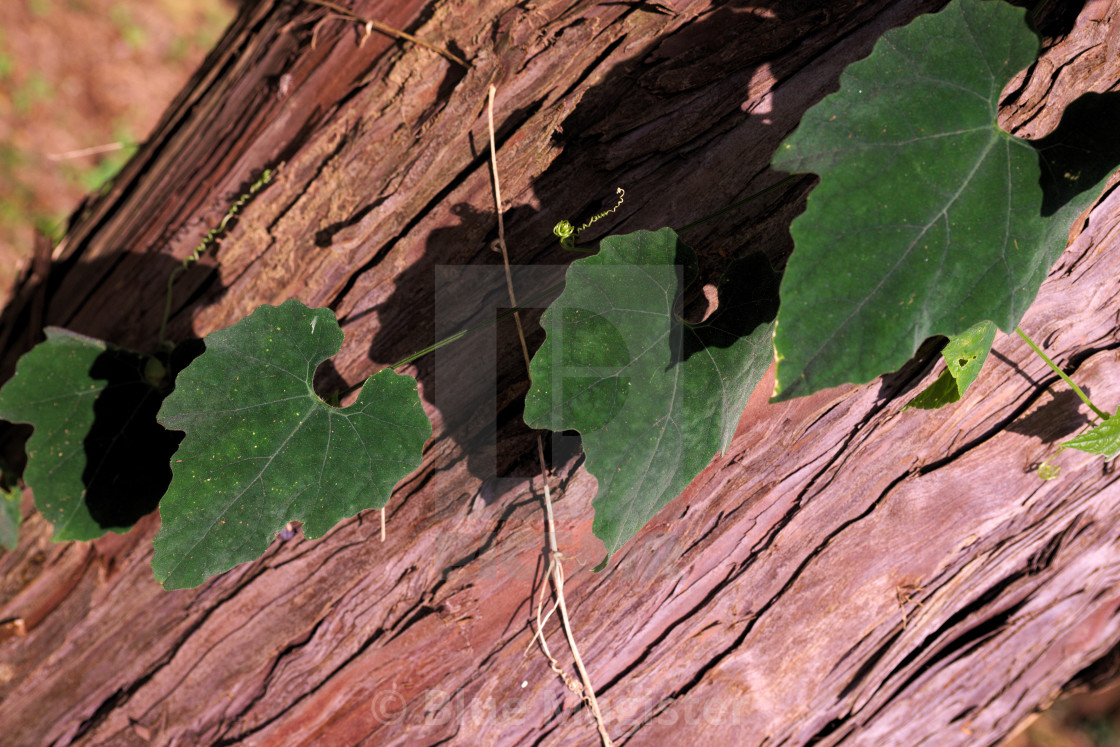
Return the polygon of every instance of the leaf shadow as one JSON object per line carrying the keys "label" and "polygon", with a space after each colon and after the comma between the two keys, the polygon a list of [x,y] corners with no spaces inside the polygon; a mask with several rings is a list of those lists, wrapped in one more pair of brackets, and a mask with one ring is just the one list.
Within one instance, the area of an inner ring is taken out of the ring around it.
{"label": "leaf shadow", "polygon": [[[408,336],[387,344],[384,336],[372,340],[369,356],[380,363],[403,359],[430,342],[444,340],[466,329],[472,332],[415,361],[414,373],[426,398],[439,410],[443,433],[457,444],[470,474],[481,480],[482,499],[489,504],[540,470],[535,463],[535,434],[521,420],[528,379],[509,299],[501,255],[492,249],[497,238],[495,213],[470,203],[457,203],[450,209],[457,223],[431,230],[423,257],[395,278],[396,293],[373,308],[383,329],[415,329],[420,320],[431,320],[427,339]],[[518,314],[531,353],[539,346],[544,334],[537,322],[540,313],[562,289],[564,266],[515,264],[509,269],[521,310]],[[528,207],[515,207],[503,215],[507,226],[522,225],[537,213]],[[469,256],[482,248],[481,256]]]}
{"label": "leaf shadow", "polygon": [[1120,164],[1120,140],[1117,136],[1116,122],[1120,120],[1120,92],[1101,93],[1086,93],[1068,105],[1057,128],[1049,135],[1031,144],[1038,150],[1040,173],[1040,185],[1043,191],[1042,215],[1049,218],[1075,198],[1096,185]]}
{"label": "leaf shadow", "polygon": [[85,464],[82,474],[85,502],[92,518],[103,527],[127,527],[156,509],[171,480],[170,460],[184,436],[183,432],[167,430],[155,420],[163,400],[173,389],[175,372],[180,371],[205,350],[202,341],[194,338],[178,345],[168,361],[169,376],[153,383],[147,376],[148,356],[113,347],[98,356],[89,370],[90,381],[104,382],[104,388],[94,401],[94,421],[83,441]]}
{"label": "leaf shadow", "polygon": [[[670,365],[676,365],[709,348],[727,348],[752,333],[760,326],[773,322],[778,313],[780,276],[774,271],[767,256],[761,252],[754,252],[746,257],[732,262],[720,279],[717,289],[717,306],[707,319],[695,325],[684,323],[684,334],[670,336],[673,342],[680,341],[679,348],[673,351]],[[676,323],[681,323],[679,317],[675,317]]]}
{"label": "leaf shadow", "polygon": [[[1081,409],[1082,402],[1075,392],[1069,389],[1062,389],[1052,395],[1050,400],[1027,415],[1016,420],[1007,426],[1006,430],[1023,435],[1039,438],[1044,443],[1053,443],[1069,437],[1089,423],[1089,418]],[[1089,389],[1085,387],[1087,395]]]}
{"label": "leaf shadow", "polygon": [[[861,12],[860,2],[847,2],[826,10],[815,1],[750,3],[736,0],[670,30],[620,57],[624,37],[610,44],[600,58],[620,61],[601,66],[572,109],[552,122],[549,107],[538,102],[513,112],[495,111],[499,154],[512,136],[523,137],[525,124],[545,122],[549,130],[539,147],[560,152],[540,174],[530,178],[528,193],[503,181],[503,193],[516,195],[504,220],[519,302],[524,305],[545,282],[535,282],[523,268],[553,268],[551,277],[561,277],[566,265],[583,255],[562,250],[551,229],[561,218],[580,224],[615,205],[618,186],[627,189],[624,205],[579,236],[579,244],[590,247],[603,235],[688,224],[782,179],[768,164],[783,130],[775,124],[797,119],[781,92],[767,101],[765,112],[743,109],[752,81],[792,43],[819,32],[830,18]],[[529,386],[512,318],[498,320],[495,336],[458,341],[415,363],[425,399],[439,412],[445,433],[454,441],[471,475],[482,481],[481,497],[490,503],[538,472],[534,432],[522,423],[523,397]],[[478,304],[490,320],[508,306],[503,276],[496,274],[485,286],[437,288],[436,267],[474,265],[500,271],[502,258],[489,248],[498,235],[490,189],[457,190],[446,224],[429,231],[423,256],[395,278],[393,294],[379,297],[374,307],[343,320],[347,324],[367,313],[377,313],[380,328],[371,343],[369,357],[377,364],[389,364],[442,336],[436,331],[437,303]],[[793,248],[787,225],[803,206],[806,177],[689,232],[688,241],[708,247],[695,261],[700,278],[718,279],[738,255],[760,248],[777,267]],[[701,328],[700,339],[722,346],[752,326],[746,310],[754,287],[744,297],[724,299],[724,314]],[[546,455],[553,464],[567,464],[576,450],[577,438],[552,433]],[[703,193],[638,190],[638,185],[675,184],[689,191],[709,163],[720,164],[706,177]],[[521,314],[531,354],[544,338],[535,311]],[[473,170],[484,171],[489,148],[483,140],[472,139]],[[626,4],[625,21],[660,11],[654,4]],[[690,311],[703,302],[698,283],[681,298]],[[678,357],[696,354],[696,338],[678,346]],[[479,365],[497,368],[471,382]]]}

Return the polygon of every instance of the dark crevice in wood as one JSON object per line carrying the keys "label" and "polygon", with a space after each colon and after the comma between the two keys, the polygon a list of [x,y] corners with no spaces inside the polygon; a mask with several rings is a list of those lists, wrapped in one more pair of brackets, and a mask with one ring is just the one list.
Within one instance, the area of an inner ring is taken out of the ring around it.
{"label": "dark crevice in wood", "polygon": [[[75,737],[79,738],[86,734],[89,730],[106,718],[108,714],[128,701],[130,692],[119,689],[99,704],[92,714],[78,725],[75,731]],[[130,689],[134,692],[138,685]]]}
{"label": "dark crevice in wood", "polygon": [[1079,687],[1093,689],[1102,687],[1114,682],[1120,674],[1120,643],[1117,643],[1101,656],[1077,672],[1071,680],[1071,687]]}
{"label": "dark crevice in wood", "polygon": [[[872,672],[878,664],[890,650],[902,635],[904,629],[900,627],[898,631],[883,639],[867,657],[840,691],[836,698],[838,702],[844,700],[856,690]],[[837,670],[848,657],[860,649],[864,645],[866,638],[853,645],[836,663],[832,671]]]}
{"label": "dark crevice in wood", "polygon": [[[298,651],[315,638],[316,633],[326,618],[317,621],[302,640],[294,642],[277,654],[263,679],[259,690],[253,698],[247,701],[238,713],[229,715],[228,723],[223,730],[227,734],[213,742],[214,747],[229,747],[240,744],[274,723],[284,715],[284,709],[279,709],[270,717],[262,720],[250,728],[239,731],[234,734],[228,734],[254,707],[257,703],[268,697],[270,685],[275,672],[285,658]],[[384,632],[378,628],[367,641],[367,645],[377,640]],[[321,680],[325,682],[329,679],[329,675]],[[296,698],[291,705],[295,704],[300,699]]]}
{"label": "dark crevice in wood", "polygon": [[[281,558],[261,569],[263,574],[265,570],[281,568],[291,563],[303,561],[310,555],[321,550],[321,542],[327,540],[337,528],[323,537],[311,540],[302,537],[298,534],[287,540],[276,543],[276,549],[287,548],[294,543],[295,549],[288,552],[285,557]],[[313,567],[313,573],[322,569],[333,557],[363,545],[370,540],[364,539],[362,540],[343,543],[329,555],[324,555],[318,564]],[[360,519],[356,517],[350,522],[356,522]]]}
{"label": "dark crevice in wood", "polygon": [[498,540],[501,533],[513,516],[529,505],[538,504],[540,500],[534,499],[511,502],[501,513],[495,521],[494,528],[488,535],[481,545],[454,559],[442,569],[442,575],[445,581],[451,573],[468,566],[475,562],[492,548]]}
{"label": "dark crevice in wood", "polygon": [[1034,553],[1027,561],[1027,575],[1036,575],[1048,569],[1060,550],[1064,541],[1078,526],[1083,515],[1079,513],[1065,528],[1050,537],[1046,544]]}
{"label": "dark crevice in wood", "polygon": [[[542,747],[547,744],[551,744],[550,737],[560,727],[561,723],[557,718],[548,725],[540,730],[538,737],[531,743],[531,747]],[[625,743],[625,740],[620,740],[615,737],[614,743],[620,745]]]}
{"label": "dark crevice in wood", "polygon": [[[728,646],[720,651],[697,670],[696,675],[684,686],[675,690],[666,700],[670,702],[680,698],[701,682],[706,673],[711,670],[743,644],[755,625],[777,601],[783,598],[818,555],[826,549],[831,541],[850,527],[871,514],[882,500],[891,492],[892,488],[906,478],[906,474],[895,479],[867,509],[857,516],[843,523],[816,545],[775,594],[750,615],[741,634]],[[721,585],[726,585],[747,570],[757,556],[753,552],[751,558],[734,571]],[[775,529],[774,536],[780,532],[780,527],[793,519],[793,514],[787,514]]]}
{"label": "dark crevice in wood", "polygon": [[[353,651],[350,656],[329,672],[324,673],[322,677],[318,678],[317,684],[321,685],[328,682],[340,671],[348,666],[363,653],[382,638],[385,633],[384,628],[377,628],[369,635],[365,639],[360,646]],[[216,747],[230,747],[235,744],[239,744],[283,718],[285,714],[284,710],[278,709],[276,713],[269,718],[238,734],[236,738],[225,738],[214,743]],[[288,709],[293,708],[308,697],[313,694],[313,691],[298,693],[288,704]]]}
{"label": "dark crevice in wood", "polygon": [[850,714],[843,716],[834,718],[828,722],[806,740],[806,746],[816,745],[831,737],[835,736],[843,729],[850,730],[854,728],[850,722]]}
{"label": "dark crevice in wood", "polygon": [[1036,388],[1023,397],[1012,411],[974,438],[969,440],[944,457],[929,462],[919,467],[916,471],[917,475],[922,476],[932,473],[953,463],[966,454],[978,448],[1000,434],[1021,417],[1046,394],[1053,385],[1060,380],[1056,375],[1038,383]]}
{"label": "dark crevice in wood", "polygon": [[[327,248],[331,246],[334,235],[343,229],[356,225],[371,212],[387,200],[389,196],[382,196],[363,206],[346,219],[334,222],[316,232],[314,239],[315,245],[320,248]],[[341,297],[334,299],[332,309],[336,308]]]}
{"label": "dark crevice in wood", "polygon": [[[670,704],[679,700],[703,681],[707,674],[711,671],[743,644],[753,628],[754,624],[761,616],[774,600],[769,600],[758,613],[751,617],[740,634],[697,668],[692,678],[662,698],[659,708],[662,710]],[[633,738],[640,730],[651,722],[661,711],[656,709],[648,719],[636,725],[625,734],[625,739]]]}
{"label": "dark crevice in wood", "polygon": [[164,654],[150,666],[148,670],[134,680],[128,682],[127,686],[120,688],[102,702],[89,717],[85,718],[79,725],[73,738],[79,738],[101,723],[119,706],[127,702],[169,664],[177,652],[195,633],[201,629],[211,615],[220,609],[221,604],[236,596],[241,587],[237,585],[230,588],[220,596],[214,606],[207,609],[195,620],[180,632],[174,641],[170,642]]}
{"label": "dark crevice in wood", "polygon": [[[1082,349],[1076,349],[1068,351],[1067,364],[1062,368],[1065,373],[1076,381],[1075,374],[1078,369],[1089,359],[1100,354],[1120,350],[1120,342],[1114,342],[1110,344]],[[1107,412],[1110,408],[1115,411],[1116,407],[1111,407],[1104,403],[1094,403]]]}
{"label": "dark crevice in wood", "polygon": [[412,626],[420,622],[426,618],[438,614],[435,608],[426,603],[418,603],[413,609],[408,612],[412,613],[406,618],[401,620],[392,626],[395,631],[387,640],[386,644],[390,643],[396,638],[403,634]]}
{"label": "dark crevice in wood", "polygon": [[951,718],[949,719],[950,723],[958,723],[964,721],[974,714],[978,710],[974,707],[970,707],[961,711]]}
{"label": "dark crevice in wood", "polygon": [[737,577],[739,573],[736,569],[732,569],[729,573],[695,604],[686,610],[677,618],[666,625],[659,635],[648,643],[640,654],[631,661],[608,681],[597,686],[597,692],[604,694],[626,679],[631,673],[637,670],[680,625],[690,619],[696,612],[705,608],[715,599],[719,597]]}
{"label": "dark crevice in wood", "polygon": [[[711,527],[692,542],[681,552],[681,558],[688,557],[691,552],[696,548],[704,544],[708,539],[719,527],[720,523],[726,514],[722,510],[713,518]],[[734,512],[744,507],[750,503],[750,499],[747,499],[731,510]]]}
{"label": "dark crevice in wood", "polygon": [[[251,710],[255,703],[266,697],[273,682],[278,667],[294,654],[300,651],[310,642],[314,640],[319,630],[328,617],[324,616],[315,621],[301,637],[291,642],[274,657],[270,666],[262,679],[262,684],[257,695],[247,704],[235,718],[234,721],[245,713]],[[247,735],[237,735],[237,740],[243,740]]]}
{"label": "dark crevice in wood", "polygon": [[[891,694],[883,698],[879,707],[867,716],[874,717],[891,702],[892,697],[905,690],[928,671],[953,660],[955,654],[959,657],[968,648],[1001,631],[1012,617],[1029,601],[1029,597],[1018,601],[987,619],[983,619],[961,632],[953,634],[970,616],[981,616],[988,606],[998,602],[1001,594],[1027,575],[1026,571],[1019,571],[995,583],[976,599],[956,612],[904,656],[893,669],[882,677],[881,681],[886,683],[909,670],[909,674],[899,684],[892,688]],[[929,658],[912,668],[919,658],[925,656]],[[936,644],[939,638],[953,636],[943,643]]]}

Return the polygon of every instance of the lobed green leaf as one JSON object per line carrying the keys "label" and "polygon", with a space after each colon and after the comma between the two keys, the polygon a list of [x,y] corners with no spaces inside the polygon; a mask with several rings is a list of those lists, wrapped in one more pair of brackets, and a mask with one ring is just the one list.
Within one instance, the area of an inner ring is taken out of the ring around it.
{"label": "lobed green leaf", "polygon": [[364,509],[385,507],[394,486],[420,465],[423,445],[431,434],[431,425],[423,410],[415,380],[385,369],[366,381],[356,402],[345,408],[332,407],[315,395],[312,382],[316,367],[341,349],[342,333],[330,309],[311,309],[292,299],[279,307],[263,306],[230,327],[207,336],[205,353],[180,374],[175,390],[158,413],[161,424],[187,433],[172,463],[173,481],[160,507],[163,524],[154,542],[153,571],[166,588],[190,587],[264,553],[273,537],[290,521],[300,520],[307,538],[320,537],[340,521]]}
{"label": "lobed green leaf", "polygon": [[1120,418],[1116,414],[1099,424],[1095,427],[1061,444],[1061,448],[1074,448],[1085,452],[1102,455],[1107,459],[1111,459],[1120,454]]}
{"label": "lobed green leaf", "polygon": [[599,253],[569,265],[565,290],[541,317],[547,338],[530,363],[532,385],[526,400],[525,421],[532,427],[581,432],[588,470],[598,480],[593,531],[605,543],[608,559],[707,466],[714,455],[728,447],[748,399],[772,361],[773,320],[777,309],[777,278],[764,255],[757,254],[733,264],[719,285],[719,308],[704,324],[688,325],[679,316],[684,290],[695,275],[695,255],[671,229],[604,238]]}
{"label": "lobed green leaf", "polygon": [[807,210],[790,227],[796,246],[782,282],[782,306],[775,338],[778,359],[776,399],[786,399],[847,382],[863,383],[900,367],[926,338],[935,335],[955,336],[986,319],[1005,331],[1013,330],[1034,298],[1050,266],[1065,248],[1070,222],[1094,200],[1108,174],[1120,163],[1120,148],[1114,135],[1120,116],[1120,99],[1114,94],[1084,96],[1068,108],[1056,133],[1033,144],[999,129],[997,112],[1003,85],[1035,58],[1039,41],[1023,20],[1025,11],[997,1],[954,0],[943,10],[883,35],[869,58],[849,66],[841,76],[840,89],[809,110],[772,159],[776,170],[820,173],[821,181],[809,197]]}

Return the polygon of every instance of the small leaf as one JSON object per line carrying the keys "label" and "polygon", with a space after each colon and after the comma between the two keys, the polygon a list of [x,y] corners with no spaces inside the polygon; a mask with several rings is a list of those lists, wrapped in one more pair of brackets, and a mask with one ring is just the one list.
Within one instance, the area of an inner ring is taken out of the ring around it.
{"label": "small leaf", "polygon": [[1095,427],[1061,444],[1061,448],[1073,448],[1089,453],[1102,455],[1109,459],[1114,458],[1120,451],[1120,408],[1117,413]]}
{"label": "small leaf", "polygon": [[310,309],[293,299],[278,307],[264,306],[230,327],[207,336],[205,353],[179,375],[176,391],[165,401],[158,418],[165,426],[187,432],[172,463],[173,481],[160,507],[162,527],[154,542],[153,571],[166,588],[190,588],[240,563],[258,558],[289,521],[301,520],[306,538],[319,538],[340,521],[365,509],[385,507],[395,484],[419,466],[423,445],[431,434],[431,425],[422,408],[415,380],[385,369],[366,381],[355,404],[341,409],[326,404],[314,393],[312,381],[316,366],[340,351],[343,335],[330,309]]}
{"label": "small leaf", "polygon": [[782,282],[782,305],[775,340],[778,357],[776,399],[786,399],[848,382],[864,383],[905,363],[926,337],[952,336],[986,319],[1005,331],[1013,330],[1034,298],[1049,268],[1065,248],[1071,221],[1090,204],[1120,159],[1117,131],[1120,96],[1089,94],[1069,106],[1056,133],[1036,143],[1016,138],[998,128],[997,115],[1003,85],[1035,58],[1039,40],[1024,22],[1025,11],[1002,2],[954,0],[945,9],[884,34],[869,58],[850,65],[841,76],[840,90],[811,108],[772,160],[776,170],[820,173],[820,183],[810,195],[807,209],[790,227],[796,245]]}
{"label": "small leaf", "polygon": [[959,400],[961,396],[957,381],[950,370],[945,369],[933,383],[909,401],[903,409],[915,408],[926,410],[938,409]]}
{"label": "small leaf", "polygon": [[91,540],[109,531],[124,532],[140,517],[154,510],[171,478],[167,462],[181,438],[160,427],[154,418],[165,393],[144,377],[149,357],[111,346],[104,342],[58,328],[46,328],[46,339],[19,360],[15,376],[0,390],[0,418],[33,425],[33,433],[27,444],[28,464],[23,477],[33,493],[37,509],[54,527],[53,540]]}
{"label": "small leaf", "polygon": [[690,326],[678,317],[685,287],[695,274],[695,256],[670,229],[604,238],[599,254],[570,264],[564,292],[541,317],[547,338],[531,362],[532,385],[526,401],[525,418],[530,427],[581,431],[589,471],[598,481],[593,531],[605,544],[609,558],[708,465],[713,456],[728,447],[750,395],[773,360],[772,323],[777,307],[777,277],[761,253],[732,264],[720,285],[718,310],[704,323]]}
{"label": "small leaf", "polygon": [[922,409],[936,409],[953,402],[959,401],[978,376],[992,345],[996,331],[995,325],[986,321],[974,326],[960,335],[951,337],[942,352],[947,368],[936,381],[912,399],[906,406]]}

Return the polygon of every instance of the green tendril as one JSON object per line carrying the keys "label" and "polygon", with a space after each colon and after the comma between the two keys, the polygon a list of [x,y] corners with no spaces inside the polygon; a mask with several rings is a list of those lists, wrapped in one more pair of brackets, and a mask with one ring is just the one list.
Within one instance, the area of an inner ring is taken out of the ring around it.
{"label": "green tendril", "polygon": [[229,223],[238,213],[242,207],[272,179],[274,172],[270,169],[265,169],[260,176],[249,188],[228,210],[217,226],[213,227],[187,257],[183,259],[182,263],[171,272],[168,280],[165,307],[158,338],[160,348],[164,348],[166,327],[171,312],[172,298],[172,288],[178,276],[192,265],[200,260],[202,256],[226,230]]}
{"label": "green tendril", "polygon": [[553,230],[554,235],[559,237],[563,248],[570,251],[575,249],[574,243],[575,229],[573,225],[568,220],[564,220],[557,223]]}
{"label": "green tendril", "polygon": [[1049,463],[1061,450],[1060,448],[1057,452],[1039,466],[1037,470],[1037,473],[1040,478],[1044,480],[1052,480],[1058,478],[1060,475],[1060,467]]}
{"label": "green tendril", "polygon": [[577,236],[599,220],[617,211],[623,205],[625,192],[620,186],[615,192],[619,197],[618,202],[610,209],[593,216],[579,228],[575,229],[572,223],[566,220],[561,221],[554,227],[553,232],[560,240],[562,248],[569,251],[585,251],[575,246],[575,240]]}

